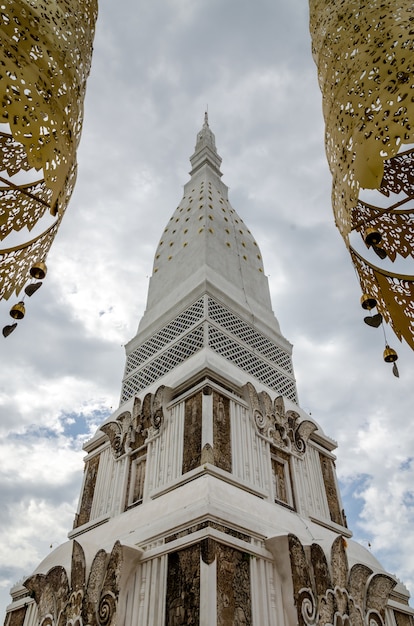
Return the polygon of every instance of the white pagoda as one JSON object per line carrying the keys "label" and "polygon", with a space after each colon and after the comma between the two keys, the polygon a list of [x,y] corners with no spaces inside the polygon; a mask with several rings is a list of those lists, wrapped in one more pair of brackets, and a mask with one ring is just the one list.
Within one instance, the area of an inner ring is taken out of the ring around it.
{"label": "white pagoda", "polygon": [[220,160],[206,114],[191,160],[192,167],[182,200],[169,221],[157,246],[146,309],[135,337],[126,346],[126,364],[119,408],[104,422],[86,446],[85,473],[75,522],[66,542],[53,551],[24,582],[14,587],[4,626],[167,626],[190,625],[213,626],[414,626],[413,611],[408,604],[408,590],[393,576],[386,573],[371,552],[352,540],[343,511],[335,471],[334,443],[299,405],[291,357],[292,347],[282,334],[271,305],[268,285],[258,244],[228,200],[228,189],[221,179]]}

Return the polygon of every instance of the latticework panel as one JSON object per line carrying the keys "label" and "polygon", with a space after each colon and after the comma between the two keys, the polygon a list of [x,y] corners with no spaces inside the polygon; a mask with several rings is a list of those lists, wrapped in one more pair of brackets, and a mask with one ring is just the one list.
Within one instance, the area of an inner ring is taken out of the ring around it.
{"label": "latticework panel", "polygon": [[[339,0],[334,3],[324,0],[310,0],[310,24],[313,54],[318,68],[319,83],[323,96],[326,152],[333,179],[332,202],[336,223],[348,247],[350,233],[354,228],[366,239],[366,228],[370,228],[379,233],[380,249],[373,247],[380,259],[413,256],[413,238],[412,234],[414,189],[413,163],[414,155],[411,148],[404,150],[404,146],[414,143],[414,62],[413,58],[414,38],[413,30],[414,8],[411,0],[403,0],[397,3],[391,0]],[[391,325],[399,338],[404,337],[414,350],[414,332],[410,320],[413,315],[412,304],[408,298],[397,297],[397,293],[413,290],[414,276],[393,273],[377,268],[365,259],[354,266],[360,274],[360,282],[368,294],[377,293],[378,310]],[[387,207],[370,205],[361,200],[362,189],[371,189],[388,198],[395,193],[398,199]],[[379,271],[385,281],[378,280]],[[390,292],[396,296],[389,302]]]}
{"label": "latticework panel", "polygon": [[290,355],[248,324],[211,298],[208,298],[208,314],[210,319],[221,326],[248,345],[258,351],[261,355],[274,362],[279,366],[291,374],[293,374],[293,368]]}
{"label": "latticework panel", "polygon": [[125,375],[129,374],[143,363],[165,347],[169,343],[175,340],[181,335],[203,319],[204,313],[204,300],[201,298],[172,321],[162,328],[159,332],[152,336],[149,340],[142,344],[128,356],[126,366]]}
{"label": "latticework panel", "polygon": [[295,402],[297,402],[296,386],[294,381],[276,368],[262,359],[254,353],[249,351],[231,338],[214,327],[209,324],[208,331],[208,344],[210,348],[244,371],[252,375],[261,382],[282,395],[284,395]]}
{"label": "latticework panel", "polygon": [[[91,61],[93,35],[97,12],[97,0],[5,0],[0,9],[0,28],[2,43],[0,58],[2,73],[0,92],[2,107],[1,122],[9,127],[9,132],[0,132],[0,153],[2,161],[0,181],[0,239],[4,240],[9,234],[26,226],[29,231],[37,225],[41,231],[36,240],[0,250],[0,298],[9,298],[13,292],[18,293],[29,278],[30,267],[37,261],[44,261],[64,213],[72,191],[76,174],[76,151],[81,133],[85,87]],[[56,221],[42,228],[40,222],[47,208]]]}
{"label": "latticework panel", "polygon": [[[289,354],[228,309],[210,297],[199,299],[150,338],[128,355],[121,399],[122,403],[175,368],[203,347],[209,347],[232,363],[249,373],[268,386],[296,401],[296,389],[291,358]],[[211,320],[208,326],[208,337],[204,335],[202,320]],[[221,327],[223,331],[219,330],[217,326]]]}
{"label": "latticework panel", "polygon": [[164,351],[161,355],[149,362],[143,367],[129,377],[124,380],[121,396],[121,403],[125,402],[134,395],[138,393],[150,385],[200,350],[203,346],[204,338],[204,329],[202,324],[195,329],[187,334],[170,348]]}

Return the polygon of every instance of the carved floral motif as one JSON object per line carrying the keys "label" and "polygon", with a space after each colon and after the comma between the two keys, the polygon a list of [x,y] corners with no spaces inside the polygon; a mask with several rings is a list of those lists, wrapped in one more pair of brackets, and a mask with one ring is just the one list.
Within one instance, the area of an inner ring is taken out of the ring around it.
{"label": "carved floral motif", "polygon": [[299,626],[385,626],[385,608],[396,581],[384,573],[375,573],[366,565],[356,564],[349,570],[344,539],[340,536],[332,543],[330,566],[320,545],[314,543],[307,552],[296,536],[289,534],[289,547],[295,604],[297,609]]}
{"label": "carved floral motif", "polygon": [[316,430],[317,426],[310,420],[305,420],[299,421],[300,417],[297,412],[290,410],[286,412],[283,397],[279,395],[273,402],[269,395],[265,392],[258,393],[251,383],[246,383],[245,388],[246,394],[248,399],[257,431],[266,438],[270,439],[277,447],[302,454],[306,451],[306,443],[312,433]]}
{"label": "carved floral motif", "polygon": [[37,604],[39,612],[38,626],[62,626],[66,624],[81,626],[109,626],[116,623],[117,603],[118,602],[120,574],[124,561],[122,547],[119,542],[116,542],[109,556],[104,550],[99,550],[93,560],[88,578],[86,581],[86,564],[84,552],[80,544],[74,540],[72,552],[72,562],[70,580],[64,567],[55,565],[47,574],[36,574],[25,580],[24,585],[31,593]]}
{"label": "carved floral motif", "polygon": [[143,403],[139,398],[135,398],[132,416],[130,411],[126,411],[119,415],[116,420],[103,424],[100,428],[109,438],[114,457],[118,458],[127,452],[138,448],[143,445],[149,438],[153,438],[159,434],[164,421],[163,405],[166,397],[166,389],[164,385],[158,388],[155,394],[148,393],[145,397]]}

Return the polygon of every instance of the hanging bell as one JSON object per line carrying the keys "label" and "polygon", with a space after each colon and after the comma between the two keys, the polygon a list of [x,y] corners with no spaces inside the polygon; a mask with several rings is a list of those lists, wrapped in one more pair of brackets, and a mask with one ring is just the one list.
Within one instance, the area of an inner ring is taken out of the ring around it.
{"label": "hanging bell", "polygon": [[30,271],[30,275],[37,280],[43,280],[45,277],[47,272],[47,268],[46,264],[42,261],[36,263],[31,267]]}
{"label": "hanging bell", "polygon": [[364,240],[367,246],[371,246],[375,245],[376,246],[381,242],[382,238],[382,237],[381,233],[376,230],[376,229],[372,227],[369,227],[365,230],[364,235]]}
{"label": "hanging bell", "polygon": [[396,361],[398,359],[398,355],[396,351],[388,346],[387,344],[386,346],[383,355],[384,361],[388,363],[392,363]]}
{"label": "hanging bell", "polygon": [[361,304],[362,308],[366,310],[370,310],[376,307],[377,303],[376,299],[372,296],[368,294],[363,294],[361,297]]}
{"label": "hanging bell", "polygon": [[23,318],[25,314],[25,309],[24,304],[21,300],[11,308],[10,312],[10,316],[14,319],[21,319]]}

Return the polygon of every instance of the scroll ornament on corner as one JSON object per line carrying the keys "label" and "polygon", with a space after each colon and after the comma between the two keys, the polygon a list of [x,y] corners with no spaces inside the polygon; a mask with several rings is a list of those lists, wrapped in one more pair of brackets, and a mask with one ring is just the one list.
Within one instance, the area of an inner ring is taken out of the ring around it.
{"label": "scroll ornament on corner", "polygon": [[130,451],[138,448],[160,433],[164,422],[164,406],[168,394],[166,386],[160,386],[155,394],[147,393],[142,403],[139,398],[135,398],[134,404],[132,412],[126,411],[119,415],[116,420],[104,424],[99,428],[108,436],[114,457],[117,458]]}
{"label": "scroll ornament on corner", "polygon": [[300,416],[297,412],[290,410],[286,411],[283,396],[279,396],[273,401],[268,393],[263,391],[258,393],[255,388],[251,383],[247,383],[244,389],[250,406],[257,431],[263,436],[270,440],[278,447],[283,449],[301,454],[305,453],[307,440],[317,428],[316,424],[309,420],[300,420]]}

